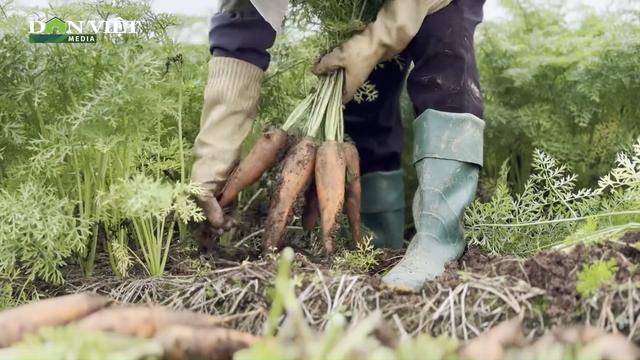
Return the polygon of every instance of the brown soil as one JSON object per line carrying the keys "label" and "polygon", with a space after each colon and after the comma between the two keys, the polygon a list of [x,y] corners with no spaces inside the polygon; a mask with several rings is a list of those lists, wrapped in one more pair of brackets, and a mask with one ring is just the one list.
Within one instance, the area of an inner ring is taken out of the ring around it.
{"label": "brown soil", "polygon": [[[329,258],[302,255],[306,252],[320,253],[320,248],[310,251],[309,236],[300,231],[289,231],[287,241],[301,244],[291,269],[296,278],[296,289],[305,308],[305,316],[314,327],[322,327],[328,313],[337,309],[360,318],[377,309],[389,323],[390,327],[411,333],[415,331],[428,332],[434,335],[455,333],[457,337],[478,335],[473,329],[481,331],[504,320],[523,314],[527,336],[540,335],[553,326],[589,323],[610,331],[620,331],[640,344],[640,305],[636,300],[640,295],[640,278],[636,265],[640,260],[640,252],[632,246],[640,239],[640,233],[630,234],[617,241],[608,241],[590,246],[577,246],[566,251],[548,251],[527,259],[489,255],[478,248],[470,247],[461,259],[448,265],[444,275],[429,284],[419,293],[401,294],[381,283],[381,275],[401,259],[403,251],[384,250],[377,266],[366,273],[352,274],[333,268]],[[106,261],[99,262],[95,277],[88,279],[77,273],[67,273],[67,281],[63,287],[38,288],[38,294],[53,295],[87,290],[107,294],[119,301],[130,303],[160,303],[176,309],[185,309],[221,316],[232,316],[228,326],[256,333],[261,331],[267,316],[277,264],[274,256],[258,256],[255,252],[261,247],[256,243],[253,253],[221,248],[209,259],[180,253],[170,261],[166,276],[162,278],[149,278],[141,272],[127,279],[118,279],[112,276]],[[618,264],[617,285],[583,299],[575,290],[576,276],[584,263],[615,258]]]}
{"label": "brown soil", "polygon": [[545,314],[551,317],[559,317],[575,313],[579,304],[580,296],[576,290],[576,277],[583,265],[597,261],[615,258],[618,264],[618,270],[615,278],[619,282],[630,280],[635,281],[640,280],[640,274],[634,265],[640,262],[640,251],[631,245],[640,240],[640,233],[629,233],[618,242],[604,242],[587,246],[580,244],[567,251],[545,251],[527,259],[491,255],[476,247],[470,247],[459,261],[448,264],[445,273],[437,279],[440,286],[452,288],[463,282],[460,272],[465,272],[489,276],[511,276],[526,281],[535,287],[546,291],[549,304]]}

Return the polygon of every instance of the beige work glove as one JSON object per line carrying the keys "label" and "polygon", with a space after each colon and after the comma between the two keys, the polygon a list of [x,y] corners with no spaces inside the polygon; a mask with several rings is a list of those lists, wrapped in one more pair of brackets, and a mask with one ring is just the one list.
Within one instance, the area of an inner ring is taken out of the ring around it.
{"label": "beige work glove", "polygon": [[322,58],[314,68],[313,73],[317,75],[325,74],[341,68],[345,69],[345,84],[343,90],[343,104],[351,100],[359,87],[365,82],[376,65],[381,62],[389,60],[404,50],[419,30],[426,16],[439,10],[448,5],[452,0],[387,0],[378,13],[375,21],[371,23],[360,33],[354,36]]}
{"label": "beige work glove", "polygon": [[200,125],[200,131],[193,146],[194,160],[191,177],[193,182],[201,186],[204,192],[197,197],[198,204],[202,208],[209,223],[219,234],[233,226],[233,220],[225,215],[216,198],[223,187],[229,174],[239,159],[241,145],[249,133],[256,113],[262,79],[264,72],[259,67],[241,60],[224,57],[212,57],[209,63],[209,77],[204,93],[204,101]]}

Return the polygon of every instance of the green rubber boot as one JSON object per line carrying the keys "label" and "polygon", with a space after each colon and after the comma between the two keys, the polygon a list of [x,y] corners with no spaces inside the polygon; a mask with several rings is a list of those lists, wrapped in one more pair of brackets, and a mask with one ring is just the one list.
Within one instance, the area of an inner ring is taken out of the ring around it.
{"label": "green rubber boot", "polygon": [[405,218],[404,214],[405,208],[403,174],[401,170],[396,171],[384,172],[375,172],[362,175],[361,180],[362,187],[361,210],[361,220],[364,225],[373,232],[374,236],[372,243],[376,248],[390,248],[397,249],[402,248],[404,237],[404,222]]}
{"label": "green rubber boot", "polygon": [[382,281],[394,287],[407,290],[419,290],[427,280],[431,280],[442,273],[446,262],[456,259],[463,253],[465,246],[462,223],[462,219],[465,208],[474,199],[482,159],[483,135],[484,121],[471,114],[461,114],[441,112],[429,109],[419,116],[414,122],[415,143],[414,148],[414,162],[419,183],[413,202],[413,215],[417,233],[412,240],[402,260],[388,272]]}

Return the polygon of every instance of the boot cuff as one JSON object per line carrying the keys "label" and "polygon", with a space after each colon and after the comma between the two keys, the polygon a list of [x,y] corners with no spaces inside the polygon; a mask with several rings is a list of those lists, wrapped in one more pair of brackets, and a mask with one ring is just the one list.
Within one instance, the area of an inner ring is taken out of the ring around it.
{"label": "boot cuff", "polygon": [[453,160],[476,164],[482,167],[483,161],[483,137],[484,121],[472,114],[466,113],[451,113],[428,109],[414,120],[414,164],[425,158],[435,158]]}
{"label": "boot cuff", "polygon": [[361,204],[361,213],[376,213],[386,211],[393,211],[405,208],[403,173],[400,169],[396,171],[380,172],[367,173],[361,176],[362,191]]}

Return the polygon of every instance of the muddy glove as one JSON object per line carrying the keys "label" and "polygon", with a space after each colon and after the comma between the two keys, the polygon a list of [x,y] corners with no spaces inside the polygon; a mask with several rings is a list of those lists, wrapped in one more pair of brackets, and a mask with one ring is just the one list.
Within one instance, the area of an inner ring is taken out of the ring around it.
{"label": "muddy glove", "polygon": [[356,35],[323,57],[313,69],[314,74],[319,75],[334,71],[340,68],[345,68],[345,85],[343,91],[343,103],[350,101],[357,90],[366,80],[376,64],[391,59],[405,49],[419,30],[426,16],[439,10],[449,4],[451,0],[388,0],[378,13],[375,21],[367,26],[363,32]]}
{"label": "muddy glove", "polygon": [[263,70],[252,64],[238,59],[223,57],[212,57],[209,63],[209,76],[204,95],[204,101],[199,133],[193,146],[194,160],[192,171],[192,182],[199,184],[205,191],[196,198],[199,205],[203,210],[208,221],[219,233],[230,228],[233,224],[232,218],[226,217],[215,196],[221,191],[228,176],[239,159],[241,144],[249,133],[256,113]]}

